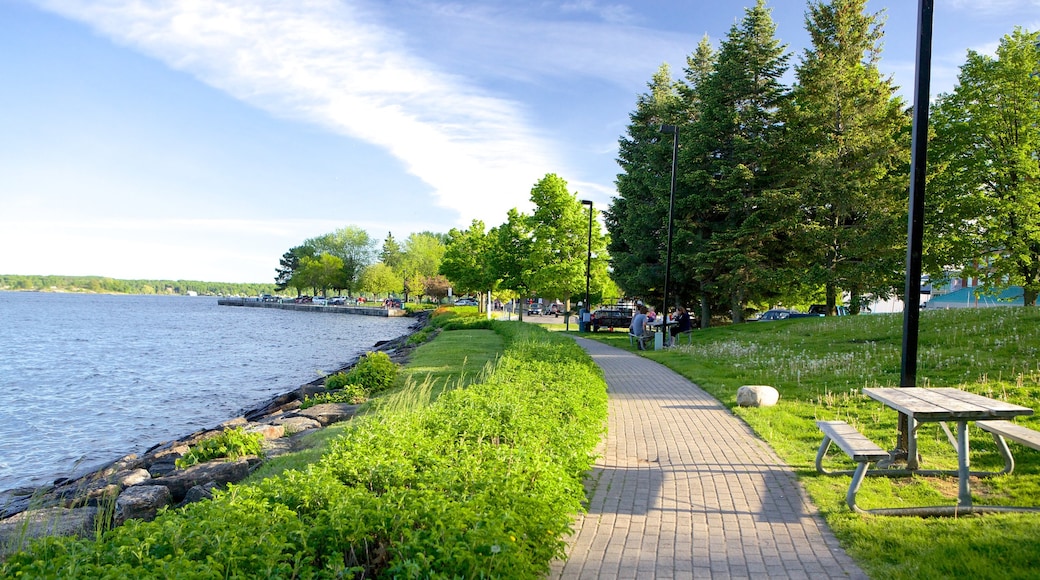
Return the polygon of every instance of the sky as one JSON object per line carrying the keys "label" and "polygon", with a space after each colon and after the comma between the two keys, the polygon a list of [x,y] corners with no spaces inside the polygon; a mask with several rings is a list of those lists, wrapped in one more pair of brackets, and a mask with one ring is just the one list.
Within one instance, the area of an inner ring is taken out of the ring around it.
{"label": "sky", "polygon": [[[0,274],[99,276],[127,279],[181,279],[230,282],[272,282],[281,254],[306,240],[349,225],[361,227],[380,243],[389,233],[402,242],[410,233],[466,228],[476,218],[491,228],[505,222],[508,209],[528,211],[531,186],[548,173],[560,174],[578,197],[607,208],[615,191],[617,144],[648,81],[663,62],[679,77],[687,57],[706,34],[716,48],[754,0],[292,0],[0,0]],[[931,94],[951,91],[968,49],[992,54],[1001,37],[1017,27],[1040,30],[1040,0],[935,0]],[[911,0],[869,0],[868,10],[887,14],[881,71],[892,76],[908,103],[912,102],[918,3]],[[773,0],[767,4],[794,65],[808,45],[804,0]]]}

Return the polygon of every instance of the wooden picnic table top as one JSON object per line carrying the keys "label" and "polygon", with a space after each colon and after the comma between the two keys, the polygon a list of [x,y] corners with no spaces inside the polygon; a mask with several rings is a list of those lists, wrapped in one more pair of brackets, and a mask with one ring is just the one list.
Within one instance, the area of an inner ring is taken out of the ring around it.
{"label": "wooden picnic table top", "polygon": [[921,422],[982,420],[991,419],[1001,419],[1034,414],[1032,409],[953,388],[899,387],[893,388],[863,388],[862,393]]}

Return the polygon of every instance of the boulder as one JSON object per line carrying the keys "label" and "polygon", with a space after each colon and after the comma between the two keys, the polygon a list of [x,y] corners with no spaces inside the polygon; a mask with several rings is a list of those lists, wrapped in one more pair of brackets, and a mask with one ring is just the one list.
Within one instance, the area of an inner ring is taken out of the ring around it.
{"label": "boulder", "polygon": [[739,388],[737,392],[737,402],[739,406],[746,407],[759,407],[772,406],[776,405],[779,399],[779,393],[774,387],[765,385],[744,385]]}
{"label": "boulder", "polygon": [[284,427],[285,433],[292,434],[297,433],[311,429],[316,429],[322,427],[319,422],[311,418],[303,416],[286,416],[272,420],[272,424],[276,425],[280,425]]}
{"label": "boulder", "polygon": [[247,433],[261,433],[265,440],[279,439],[285,435],[285,428],[283,425],[265,424],[251,424],[243,430]]}
{"label": "boulder", "polygon": [[295,411],[296,415],[310,418],[318,422],[323,426],[350,419],[356,414],[359,405],[343,403],[326,403],[316,405],[308,408]]}
{"label": "boulder", "polygon": [[77,535],[81,537],[91,537],[95,532],[99,508],[92,506],[73,509],[57,507],[25,511],[0,522],[0,558],[24,548],[27,541],[47,536],[58,536]]}
{"label": "boulder", "polygon": [[217,460],[193,466],[183,470],[178,470],[152,480],[152,484],[165,486],[169,488],[174,503],[178,503],[184,499],[189,489],[197,485],[202,485],[212,482],[219,484],[233,483],[242,480],[249,474],[250,461],[247,457],[232,461]]}
{"label": "boulder", "polygon": [[137,519],[147,521],[154,519],[159,509],[170,504],[172,500],[171,492],[168,487],[161,485],[138,485],[126,489],[117,498],[115,508],[115,525],[121,525],[129,519]]}
{"label": "boulder", "polygon": [[151,479],[150,473],[144,469],[136,469],[129,471],[120,473],[117,477],[118,483],[124,487],[139,485]]}
{"label": "boulder", "polygon": [[194,486],[187,491],[184,500],[176,507],[182,507],[187,504],[208,499],[212,499],[213,495],[213,490],[219,487],[216,483],[212,482],[203,485]]}

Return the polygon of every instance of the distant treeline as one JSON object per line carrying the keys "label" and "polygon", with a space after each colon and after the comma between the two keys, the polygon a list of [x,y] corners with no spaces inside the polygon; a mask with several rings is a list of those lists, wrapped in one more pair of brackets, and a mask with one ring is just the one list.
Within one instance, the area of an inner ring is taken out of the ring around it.
{"label": "distant treeline", "polygon": [[132,294],[187,294],[192,291],[200,295],[230,295],[251,296],[274,293],[274,285],[258,283],[231,283],[182,280],[124,280],[95,276],[43,276],[21,275],[0,275],[0,290],[82,292]]}

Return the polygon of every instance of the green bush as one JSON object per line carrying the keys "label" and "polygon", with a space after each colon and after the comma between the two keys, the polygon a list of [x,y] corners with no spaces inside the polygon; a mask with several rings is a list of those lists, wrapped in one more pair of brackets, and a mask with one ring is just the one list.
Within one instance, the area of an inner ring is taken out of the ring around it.
{"label": "green bush", "polygon": [[324,393],[318,393],[314,395],[305,397],[301,404],[300,408],[305,409],[319,404],[328,403],[340,403],[361,404],[368,400],[368,391],[360,385],[354,384],[347,384],[335,391]]}
{"label": "green bush", "polygon": [[351,382],[347,374],[343,372],[337,373],[327,377],[324,384],[327,389],[332,390],[340,389],[351,383]]}
{"label": "green bush", "polygon": [[220,434],[204,439],[197,444],[190,447],[188,453],[176,460],[176,466],[182,469],[196,464],[223,457],[234,459],[250,455],[261,455],[263,437],[262,433],[247,433],[239,427],[232,429],[226,429]]}
{"label": "green bush", "polygon": [[367,353],[346,373],[347,383],[360,385],[372,394],[378,393],[392,387],[397,376],[398,367],[385,352],[376,351]]}

